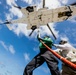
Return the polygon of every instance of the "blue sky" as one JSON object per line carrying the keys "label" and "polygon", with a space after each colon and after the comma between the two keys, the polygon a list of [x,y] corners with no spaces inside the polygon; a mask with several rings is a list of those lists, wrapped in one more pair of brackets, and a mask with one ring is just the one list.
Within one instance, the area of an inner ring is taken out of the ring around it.
{"label": "blue sky", "polygon": [[[16,28],[10,31],[6,26],[7,25],[0,24],[0,75],[23,75],[23,72],[25,67],[29,61],[31,61],[34,56],[39,53],[39,49],[38,47],[39,43],[36,37],[37,33],[37,29],[30,37],[28,36],[31,30],[27,30],[26,25],[27,24],[19,24],[18,23],[17,28]],[[50,26],[55,34],[57,38],[57,40],[54,40],[54,39],[48,28],[46,26],[42,26],[40,30],[42,38],[45,34],[51,35],[50,36],[54,41],[54,43],[58,43],[61,38],[65,38],[66,39],[75,47],[76,47],[76,21],[73,17],[71,20],[64,21],[62,22],[54,23],[50,23],[49,22]],[[22,17],[23,13],[22,15],[21,11],[13,7],[12,4],[19,5],[23,7],[25,7],[29,5],[37,5],[38,8],[41,8],[42,6],[42,0],[0,0],[0,22],[4,22],[6,19],[11,20]],[[67,5],[72,3],[76,1],[74,0],[46,0],[46,2],[45,6],[49,8],[50,9],[52,9],[63,6],[63,5]],[[49,75],[50,73],[48,68],[45,62],[41,67],[38,68],[34,71],[34,75],[40,75],[44,74],[45,75]],[[60,68],[61,68],[60,64],[59,67]]]}

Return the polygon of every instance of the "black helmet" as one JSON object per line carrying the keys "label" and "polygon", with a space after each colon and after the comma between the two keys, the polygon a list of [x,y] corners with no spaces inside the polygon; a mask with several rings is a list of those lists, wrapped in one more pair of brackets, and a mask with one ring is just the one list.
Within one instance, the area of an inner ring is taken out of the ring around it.
{"label": "black helmet", "polygon": [[64,44],[68,42],[66,40],[62,40],[58,43],[60,44]]}

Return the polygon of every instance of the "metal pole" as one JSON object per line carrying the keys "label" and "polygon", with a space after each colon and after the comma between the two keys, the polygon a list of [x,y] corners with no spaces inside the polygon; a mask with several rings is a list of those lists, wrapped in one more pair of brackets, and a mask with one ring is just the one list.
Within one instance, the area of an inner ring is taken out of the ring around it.
{"label": "metal pole", "polygon": [[45,0],[43,0],[43,9],[45,6]]}
{"label": "metal pole", "polygon": [[57,39],[53,32],[48,24],[47,25],[47,26],[51,32],[53,36],[55,39],[56,40]]}

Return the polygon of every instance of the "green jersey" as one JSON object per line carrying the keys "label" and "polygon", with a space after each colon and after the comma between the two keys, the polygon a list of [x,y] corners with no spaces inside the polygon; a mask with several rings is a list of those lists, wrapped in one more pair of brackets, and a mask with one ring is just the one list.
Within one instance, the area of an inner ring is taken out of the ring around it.
{"label": "green jersey", "polygon": [[[45,37],[47,38],[42,39],[38,37],[37,38],[39,41],[42,40],[45,44],[51,48],[52,48],[52,46],[53,40],[52,42],[51,38]],[[40,48],[47,48],[40,42],[39,47]]]}

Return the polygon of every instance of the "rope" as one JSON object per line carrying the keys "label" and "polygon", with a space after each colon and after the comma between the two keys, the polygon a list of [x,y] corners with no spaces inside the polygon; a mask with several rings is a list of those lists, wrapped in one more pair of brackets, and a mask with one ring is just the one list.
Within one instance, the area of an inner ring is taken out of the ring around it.
{"label": "rope", "polygon": [[73,69],[76,70],[76,64],[73,63],[63,57],[57,53],[49,47],[41,40],[39,41],[52,53],[59,59],[63,62],[69,66]]}

